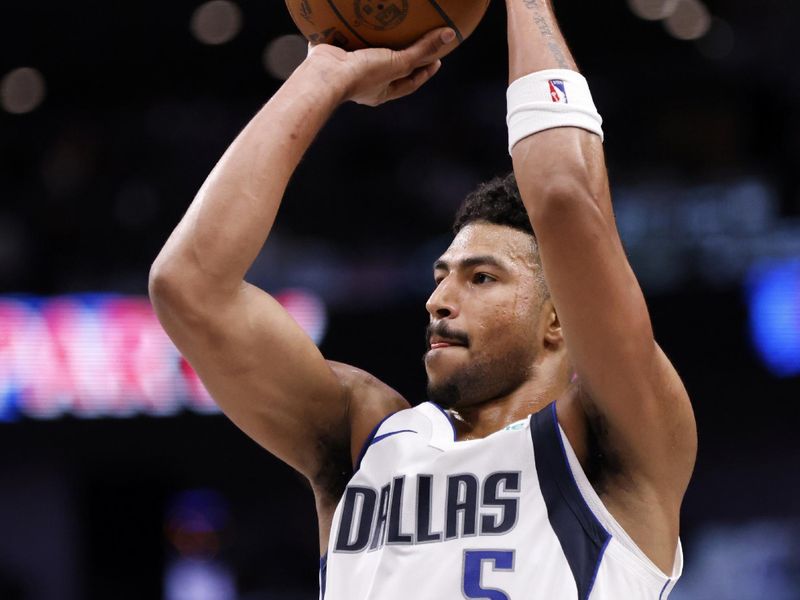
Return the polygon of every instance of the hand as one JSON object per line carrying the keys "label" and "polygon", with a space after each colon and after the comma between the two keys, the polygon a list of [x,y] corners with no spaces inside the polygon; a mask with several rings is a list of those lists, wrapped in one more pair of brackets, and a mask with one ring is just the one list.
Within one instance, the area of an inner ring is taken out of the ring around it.
{"label": "hand", "polygon": [[371,48],[348,52],[340,48],[325,44],[321,44],[311,47],[306,61],[320,69],[322,78],[329,84],[341,85],[342,101],[351,100],[360,104],[375,106],[409,95],[426,83],[442,67],[438,56],[444,48],[455,39],[455,32],[448,28],[440,28],[430,32],[407,49],[396,51],[383,48]]}

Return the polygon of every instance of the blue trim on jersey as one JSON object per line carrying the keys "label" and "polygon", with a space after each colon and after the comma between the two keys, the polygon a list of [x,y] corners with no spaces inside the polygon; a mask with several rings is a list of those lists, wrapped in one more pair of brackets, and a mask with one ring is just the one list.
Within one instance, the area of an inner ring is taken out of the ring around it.
{"label": "blue trim on jersey", "polygon": [[667,580],[667,581],[663,587],[659,595],[659,600],[663,600],[662,599],[664,592],[667,588],[667,587],[671,582],[671,578]]}
{"label": "blue trim on jersey", "polygon": [[536,466],[541,490],[547,509],[549,521],[558,539],[576,582],[579,600],[587,600],[593,588],[599,567],[611,537],[593,513],[581,494],[570,466],[559,428],[555,401],[550,409],[546,408],[531,416],[531,430]]}
{"label": "blue trim on jersey", "polygon": [[327,567],[328,554],[327,552],[320,558],[320,589],[321,591],[320,600],[324,600],[326,589]]}
{"label": "blue trim on jersey", "polygon": [[587,599],[589,595],[594,586],[605,552],[612,538],[612,536],[608,533],[608,537],[605,541],[601,549],[598,557],[596,563],[594,571],[588,588]]}
{"label": "blue trim on jersey", "polygon": [[403,433],[418,433],[417,431],[408,429],[403,429],[405,430],[400,430],[389,432],[373,438],[370,444],[370,446],[375,444],[391,436]]}
{"label": "blue trim on jersey", "polygon": [[451,415],[444,409],[436,403],[431,401],[429,403],[436,407],[446,418],[452,429],[453,433],[453,441],[456,441],[457,438],[455,426],[452,419]]}
{"label": "blue trim on jersey", "polygon": [[387,415],[382,419],[377,424],[372,430],[366,439],[360,451],[353,471],[356,472],[360,469],[361,463],[370,445],[372,444],[376,434],[380,427],[392,416],[397,413],[394,412]]}

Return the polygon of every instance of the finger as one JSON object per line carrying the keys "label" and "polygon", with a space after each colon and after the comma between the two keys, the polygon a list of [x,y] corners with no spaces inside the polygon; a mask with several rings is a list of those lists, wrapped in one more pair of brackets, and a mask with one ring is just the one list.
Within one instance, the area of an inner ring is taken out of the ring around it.
{"label": "finger", "polygon": [[438,59],[431,64],[417,68],[408,76],[393,82],[389,87],[387,100],[394,100],[411,94],[418,90],[438,72],[442,64]]}
{"label": "finger", "polygon": [[408,48],[399,52],[399,56],[405,61],[409,68],[416,68],[427,64],[431,64],[438,56],[442,49],[456,39],[455,31],[450,28],[446,27],[436,29],[429,32],[414,44]]}

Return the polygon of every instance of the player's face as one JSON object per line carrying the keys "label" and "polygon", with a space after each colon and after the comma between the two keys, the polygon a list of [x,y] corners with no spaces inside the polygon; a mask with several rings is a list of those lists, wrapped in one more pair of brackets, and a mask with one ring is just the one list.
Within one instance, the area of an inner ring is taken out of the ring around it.
{"label": "player's face", "polygon": [[430,318],[427,336],[428,348],[424,358],[428,379],[429,398],[445,407],[464,407],[492,400],[511,393],[531,377],[536,358],[543,341],[537,333],[543,301],[543,291],[539,282],[540,270],[534,259],[532,238],[524,232],[503,226],[480,222],[469,225],[460,231],[448,249],[434,265],[436,287],[426,305]]}

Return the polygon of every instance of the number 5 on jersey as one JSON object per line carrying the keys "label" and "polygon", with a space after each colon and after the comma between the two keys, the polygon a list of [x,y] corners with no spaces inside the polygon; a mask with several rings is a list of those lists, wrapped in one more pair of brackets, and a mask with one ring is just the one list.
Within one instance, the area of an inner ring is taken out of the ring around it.
{"label": "number 5 on jersey", "polygon": [[482,576],[483,566],[485,562],[491,563],[492,571],[513,571],[514,565],[514,552],[506,550],[466,550],[464,556],[463,595],[470,600],[510,600],[509,596],[499,589],[482,587]]}

